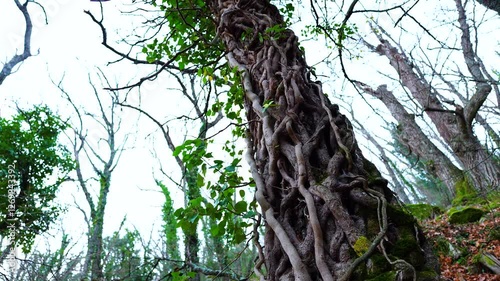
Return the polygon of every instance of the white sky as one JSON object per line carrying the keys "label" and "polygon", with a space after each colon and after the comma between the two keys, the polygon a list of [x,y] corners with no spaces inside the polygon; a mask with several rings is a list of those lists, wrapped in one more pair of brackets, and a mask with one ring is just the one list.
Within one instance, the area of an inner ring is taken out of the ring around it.
{"label": "white sky", "polygon": [[[99,3],[87,1],[60,1],[40,1],[47,11],[49,24],[45,25],[41,17],[33,16],[34,28],[32,42],[32,51],[40,53],[24,62],[17,72],[8,77],[0,87],[0,113],[2,117],[9,116],[15,112],[15,102],[24,108],[41,103],[47,104],[63,116],[73,116],[73,111],[62,98],[58,89],[52,85],[49,75],[57,82],[65,74],[63,86],[79,106],[96,113],[97,108],[92,90],[88,83],[89,72],[94,82],[98,82],[95,66],[101,66],[113,84],[117,78],[121,84],[134,78],[138,79],[138,70],[133,66],[127,69],[113,67],[105,68],[106,61],[116,59],[100,43],[101,38],[99,29],[83,11],[88,9],[99,15]],[[157,230],[161,223],[161,206],[164,201],[162,193],[140,190],[143,189],[158,190],[153,179],[153,168],[159,164],[150,157],[149,144],[146,140],[131,137],[127,144],[128,150],[124,152],[112,179],[112,185],[108,198],[105,221],[105,235],[109,235],[118,228],[122,219],[126,214],[129,228],[133,225],[147,235],[155,224]],[[0,58],[2,62],[11,57],[19,46],[24,33],[23,18],[12,1],[3,1],[0,15]],[[63,218],[64,228],[77,239],[87,231],[82,215],[74,208],[70,207],[69,212]],[[106,13],[106,22],[110,27],[110,43],[115,36],[112,30],[117,26],[131,24],[120,17],[118,8],[123,8],[119,1],[104,2]],[[122,131],[132,133],[138,129],[144,133],[157,129],[149,120],[141,119],[141,127],[137,128],[137,114],[129,110],[124,110]],[[73,183],[67,183],[61,189],[59,200],[65,203],[73,204],[72,195],[88,211],[87,204],[81,191]],[[160,86],[151,83],[144,88],[150,92],[142,97],[143,103],[164,102],[168,104],[159,94]],[[88,123],[84,125],[89,131],[89,137],[97,139],[103,131],[94,124]],[[40,14],[39,8],[30,4],[33,15]],[[162,152],[167,157],[171,155],[165,147]],[[105,101],[107,94],[102,90],[100,94]],[[172,166],[168,170],[177,171],[177,166]],[[95,85],[99,90],[102,85]],[[170,102],[173,107],[177,104]]]}

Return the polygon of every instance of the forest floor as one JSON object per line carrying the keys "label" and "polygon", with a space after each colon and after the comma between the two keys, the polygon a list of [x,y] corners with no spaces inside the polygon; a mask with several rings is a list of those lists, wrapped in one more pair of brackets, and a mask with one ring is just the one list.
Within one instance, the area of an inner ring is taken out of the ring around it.
{"label": "forest floor", "polygon": [[450,218],[445,214],[433,219],[421,220],[421,224],[427,237],[429,237],[437,250],[441,267],[441,272],[442,280],[451,281],[500,281],[500,275],[495,274],[485,266],[480,263],[481,257],[486,253],[493,255],[500,260],[500,208],[495,208],[487,213],[478,222],[463,224],[450,224],[448,220]]}

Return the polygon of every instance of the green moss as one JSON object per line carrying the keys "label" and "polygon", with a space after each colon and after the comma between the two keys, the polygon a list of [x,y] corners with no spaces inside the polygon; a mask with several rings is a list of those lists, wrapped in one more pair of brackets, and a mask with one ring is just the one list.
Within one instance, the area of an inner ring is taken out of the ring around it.
{"label": "green moss", "polygon": [[425,263],[425,259],[423,255],[420,250],[418,243],[415,237],[411,235],[405,235],[398,239],[390,251],[391,255],[392,255],[400,259],[404,259],[414,266],[414,267],[418,269],[422,267]]}
{"label": "green moss", "polygon": [[458,259],[462,254],[463,250],[459,248],[456,247],[443,237],[438,237],[433,239],[434,243],[434,251],[438,257],[440,255],[446,256],[450,256],[454,259]]}
{"label": "green moss", "polygon": [[472,184],[465,178],[462,179],[455,184],[455,188],[456,194],[455,198],[452,202],[452,206],[459,206],[478,205],[482,205],[487,203],[485,199],[478,195]]}
{"label": "green moss", "polygon": [[372,256],[371,255],[367,264],[367,269],[369,277],[370,278],[376,277],[377,276],[389,270],[390,268],[390,264],[384,256],[380,253],[374,253]]}
{"label": "green moss", "polygon": [[418,248],[417,242],[416,242],[415,238],[414,238],[403,237],[398,240],[392,249],[391,253],[396,256],[399,257],[404,257],[410,252],[417,247]]}
{"label": "green moss", "polygon": [[391,223],[397,224],[395,225],[399,226],[412,226],[416,223],[416,219],[410,213],[406,212],[398,206],[391,205],[387,205],[387,214],[389,219],[390,217]]}
{"label": "green moss", "polygon": [[421,271],[417,272],[417,280],[420,281],[433,281],[438,280],[439,275],[434,271],[430,270],[426,271]]}
{"label": "green moss", "polygon": [[369,248],[371,244],[367,237],[363,236],[360,236],[353,246],[353,248],[357,255],[360,256],[364,254]]}
{"label": "green moss", "polygon": [[449,215],[449,222],[452,224],[464,224],[466,223],[478,221],[485,213],[484,211],[476,208],[470,207],[467,207],[463,208],[454,208],[450,209],[448,213]]}
{"label": "green moss", "polygon": [[491,229],[488,235],[488,240],[491,241],[500,240],[500,225],[498,225]]}
{"label": "green moss", "polygon": [[365,280],[368,281],[389,281],[396,280],[397,271],[390,271],[379,275],[371,279]]}
{"label": "green moss", "polygon": [[487,206],[489,210],[494,209],[500,207],[500,192],[490,192],[487,196],[488,205]]}
{"label": "green moss", "polygon": [[431,218],[433,218],[438,215],[443,213],[443,212],[439,207],[430,205],[428,204],[408,204],[410,205],[405,205],[405,206],[413,216],[419,220],[423,220]]}

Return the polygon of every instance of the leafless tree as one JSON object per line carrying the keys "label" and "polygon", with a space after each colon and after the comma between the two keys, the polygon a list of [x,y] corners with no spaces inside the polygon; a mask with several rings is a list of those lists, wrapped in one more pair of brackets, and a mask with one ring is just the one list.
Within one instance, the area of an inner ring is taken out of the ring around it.
{"label": "leafless tree", "polygon": [[[363,40],[368,47],[373,51],[388,58],[391,66],[396,70],[399,79],[419,108],[432,122],[441,138],[450,149],[459,162],[460,167],[456,167],[445,154],[426,140],[425,134],[419,130],[414,119],[419,113],[409,113],[388,88],[383,85],[374,90],[365,85],[361,87],[363,91],[381,100],[398,121],[404,137],[412,151],[429,164],[428,170],[438,175],[449,188],[450,194],[454,195],[454,188],[465,181],[469,182],[478,191],[484,195],[499,186],[500,168],[497,162],[493,158],[495,147],[488,149],[477,137],[473,127],[476,120],[488,133],[488,138],[492,139],[494,144],[498,144],[498,134],[481,114],[480,110],[484,105],[490,93],[494,92],[499,95],[498,85],[483,63],[477,52],[477,41],[473,42],[473,37],[470,32],[471,28],[467,21],[466,12],[461,0],[455,0],[456,5],[460,37],[459,46],[453,47],[443,47],[455,52],[461,52],[467,71],[462,70],[458,67],[458,76],[461,81],[466,81],[466,86],[462,87],[454,84],[442,72],[438,71],[434,63],[427,58],[423,58],[424,63],[415,60],[413,56],[407,54],[404,50],[380,25],[374,26],[374,32],[380,43],[376,46]],[[440,79],[447,88],[437,86],[434,77]],[[444,92],[449,92],[457,96],[450,98]],[[427,66],[431,73],[425,71],[421,66]],[[474,85],[474,89],[468,86],[468,81]],[[464,88],[467,94],[461,93]],[[472,94],[468,94],[469,88]]]}
{"label": "leafless tree", "polygon": [[[87,251],[81,275],[82,280],[86,279],[89,273],[92,280],[103,280],[103,269],[102,258],[104,253],[103,244],[104,217],[111,184],[112,174],[118,163],[126,142],[128,133],[120,137],[119,133],[122,128],[122,121],[119,111],[119,97],[116,92],[108,91],[104,96],[89,76],[89,80],[98,110],[97,113],[82,110],[72,97],[64,88],[61,81],[57,85],[70,105],[74,110],[76,117],[73,127],[74,135],[72,139],[73,152],[76,163],[76,180],[84,195],[89,207],[80,207],[85,219],[88,229]],[[96,134],[89,136],[87,127],[90,121],[97,125],[104,132],[103,136]],[[101,82],[108,87],[112,85],[100,71]],[[84,167],[90,164],[91,172],[85,174]]]}

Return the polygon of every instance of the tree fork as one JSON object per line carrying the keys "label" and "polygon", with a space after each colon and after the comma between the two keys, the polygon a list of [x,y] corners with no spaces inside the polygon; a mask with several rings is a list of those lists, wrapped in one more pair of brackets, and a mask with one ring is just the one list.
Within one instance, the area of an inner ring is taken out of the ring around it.
{"label": "tree fork", "polygon": [[265,0],[229,1],[207,1],[218,25],[217,34],[226,45],[228,64],[239,69],[245,94],[247,117],[249,121],[247,158],[256,186],[256,199],[260,205],[266,226],[265,244],[255,268],[261,280],[365,280],[384,274],[392,276],[389,280],[424,280],[419,273],[427,270],[427,280],[437,280],[436,261],[413,217],[401,210],[387,184],[375,167],[365,159],[356,143],[351,124],[344,115],[339,113],[339,106],[331,104],[322,91],[321,84],[310,80],[307,65],[294,33],[286,28],[277,8]]}

